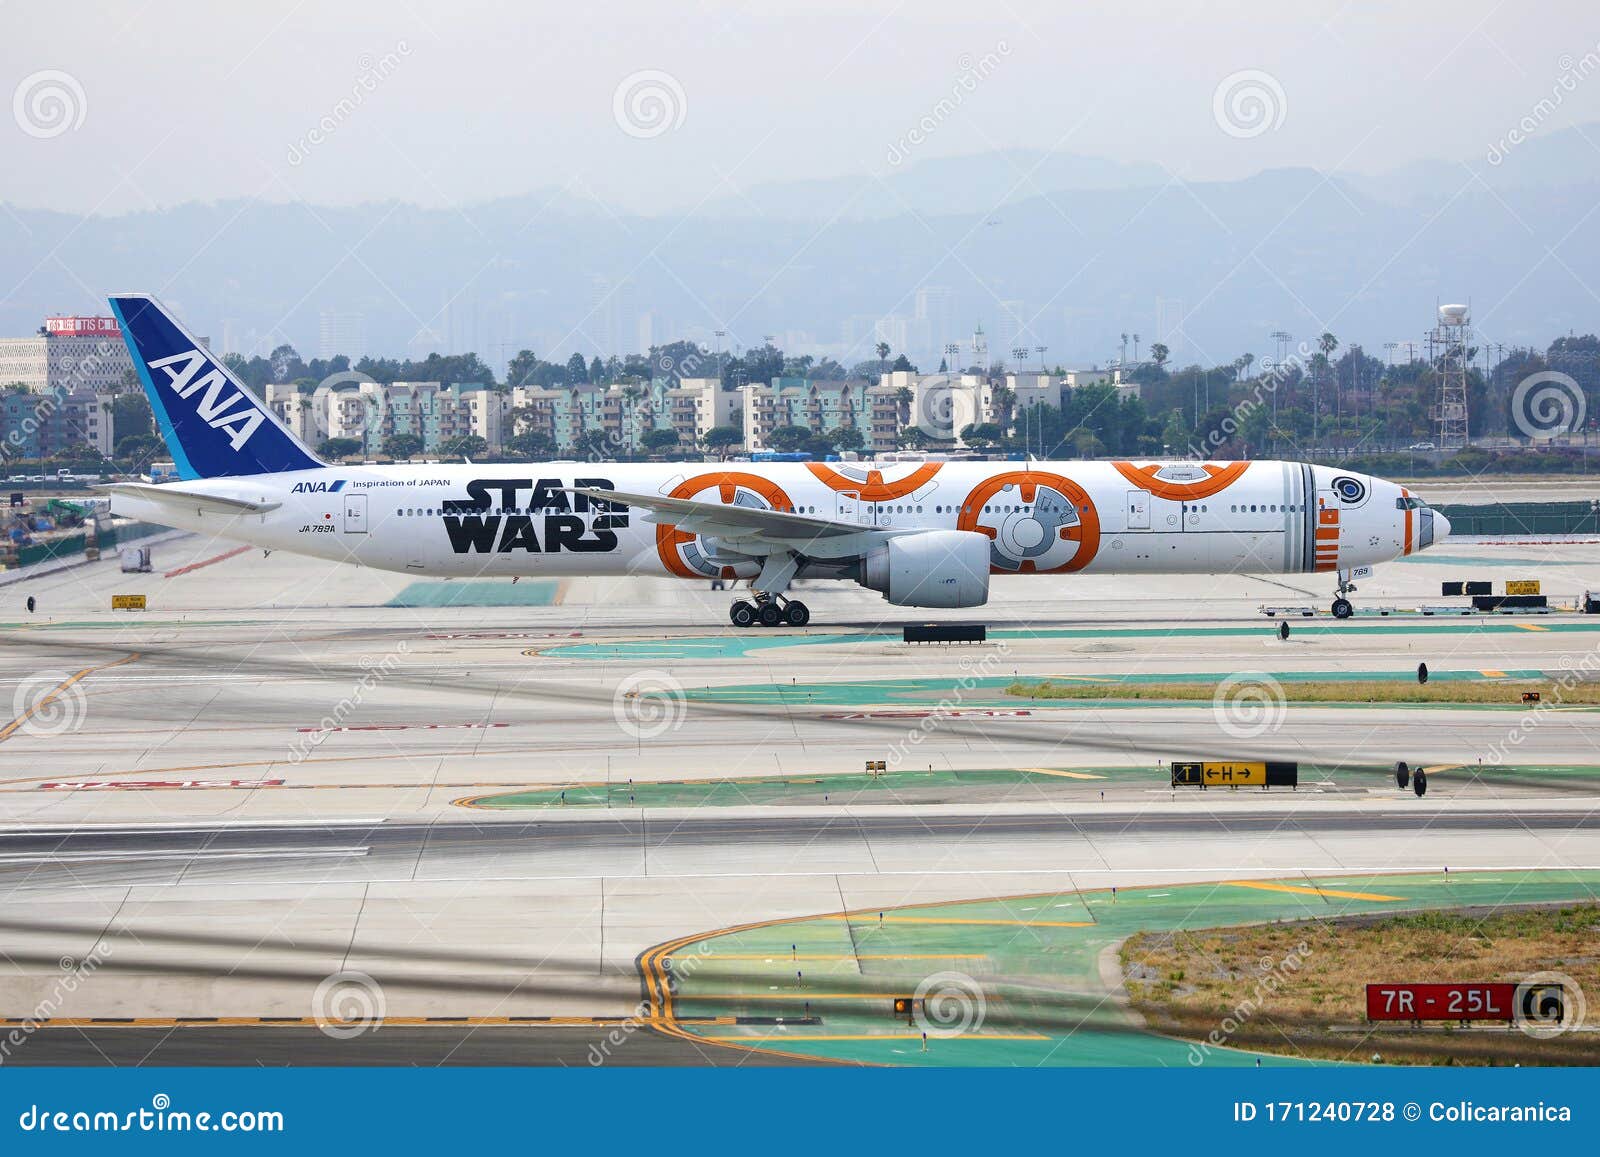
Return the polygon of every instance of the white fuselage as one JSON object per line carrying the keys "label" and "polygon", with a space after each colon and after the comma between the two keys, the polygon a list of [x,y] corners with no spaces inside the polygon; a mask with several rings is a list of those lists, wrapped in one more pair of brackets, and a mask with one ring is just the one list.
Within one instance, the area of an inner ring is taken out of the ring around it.
{"label": "white fuselage", "polygon": [[[1432,543],[1432,516],[1395,483],[1332,468],[1291,462],[1182,463],[1072,462],[814,463],[573,463],[356,466],[183,482],[185,490],[280,506],[264,514],[222,514],[116,496],[116,512],[287,551],[419,575],[482,576],[672,575],[685,578],[751,578],[762,563],[710,539],[685,534],[639,510],[615,509],[571,490],[590,488],[769,508],[866,526],[977,531],[991,538],[991,573],[1290,573],[1345,570],[1393,559]],[[838,564],[815,559],[801,565],[801,577],[838,575]]]}

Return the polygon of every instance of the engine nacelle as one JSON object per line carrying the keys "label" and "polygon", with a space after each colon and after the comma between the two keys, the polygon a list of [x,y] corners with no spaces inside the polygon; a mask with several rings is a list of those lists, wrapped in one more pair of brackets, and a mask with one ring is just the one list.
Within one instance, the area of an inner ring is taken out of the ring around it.
{"label": "engine nacelle", "polygon": [[937,608],[977,607],[987,602],[990,570],[990,539],[981,533],[952,530],[931,530],[890,538],[885,545],[872,551],[862,560],[859,583],[882,594],[893,605]]}

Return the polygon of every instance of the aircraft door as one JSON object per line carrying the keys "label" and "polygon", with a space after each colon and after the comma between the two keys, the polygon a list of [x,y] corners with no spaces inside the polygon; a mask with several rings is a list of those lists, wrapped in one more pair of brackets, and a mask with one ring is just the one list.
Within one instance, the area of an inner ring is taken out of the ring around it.
{"label": "aircraft door", "polygon": [[839,521],[866,524],[871,524],[870,508],[861,501],[859,493],[852,491],[836,492],[836,516]]}
{"label": "aircraft door", "polygon": [[1143,490],[1129,490],[1127,494],[1127,529],[1148,531],[1151,527],[1150,518],[1150,492]]}
{"label": "aircraft door", "polygon": [[345,534],[366,534],[368,529],[368,494],[364,493],[347,493],[344,498],[344,518],[343,529]]}

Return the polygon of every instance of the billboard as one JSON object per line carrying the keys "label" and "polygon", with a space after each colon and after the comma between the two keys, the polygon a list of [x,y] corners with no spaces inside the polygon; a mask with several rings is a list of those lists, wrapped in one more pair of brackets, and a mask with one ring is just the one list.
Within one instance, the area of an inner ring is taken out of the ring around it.
{"label": "billboard", "polygon": [[114,317],[59,316],[46,318],[45,331],[52,336],[72,337],[77,336],[97,336],[120,337],[120,329]]}

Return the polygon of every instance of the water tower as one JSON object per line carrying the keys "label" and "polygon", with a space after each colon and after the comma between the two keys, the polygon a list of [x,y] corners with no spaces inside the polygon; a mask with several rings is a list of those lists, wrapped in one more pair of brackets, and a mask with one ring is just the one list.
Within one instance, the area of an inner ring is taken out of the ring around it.
{"label": "water tower", "polygon": [[1470,307],[1459,303],[1438,306],[1436,327],[1428,333],[1429,355],[1437,381],[1436,401],[1432,414],[1437,430],[1436,443],[1439,451],[1453,451],[1465,448],[1469,438],[1468,415],[1468,356],[1471,338]]}

